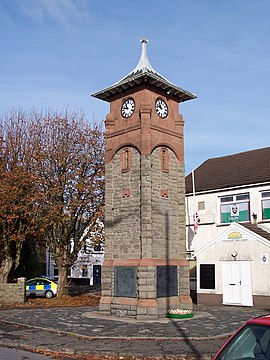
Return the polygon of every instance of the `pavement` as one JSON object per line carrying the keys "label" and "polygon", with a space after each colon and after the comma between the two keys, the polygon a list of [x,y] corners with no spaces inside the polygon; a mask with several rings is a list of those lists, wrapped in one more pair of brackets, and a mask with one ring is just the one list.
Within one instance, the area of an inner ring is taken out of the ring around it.
{"label": "pavement", "polygon": [[0,347],[0,359],[3,360],[44,360],[53,359],[50,357],[46,357],[46,356],[35,353],[32,353],[28,351],[19,350],[15,349],[4,348]]}
{"label": "pavement", "polygon": [[169,359],[211,359],[217,350],[234,331],[249,318],[259,316],[270,312],[270,309],[258,309],[250,307],[222,306],[200,306],[194,305],[194,317],[187,319],[167,319],[140,321],[133,319],[101,315],[96,307],[81,307],[33,309],[25,308],[0,309],[0,347],[19,349],[41,353],[45,351],[65,354],[64,358],[72,359],[72,356],[94,354],[102,357],[114,355],[120,358],[127,356]]}

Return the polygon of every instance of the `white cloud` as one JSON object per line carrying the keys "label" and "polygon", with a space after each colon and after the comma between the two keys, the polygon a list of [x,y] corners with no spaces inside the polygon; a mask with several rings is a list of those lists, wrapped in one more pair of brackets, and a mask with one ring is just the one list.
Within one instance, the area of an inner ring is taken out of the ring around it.
{"label": "white cloud", "polygon": [[65,24],[76,23],[86,20],[89,16],[89,11],[87,8],[87,2],[80,0],[17,0],[17,9],[25,16],[36,22],[42,22],[48,20],[57,23]]}

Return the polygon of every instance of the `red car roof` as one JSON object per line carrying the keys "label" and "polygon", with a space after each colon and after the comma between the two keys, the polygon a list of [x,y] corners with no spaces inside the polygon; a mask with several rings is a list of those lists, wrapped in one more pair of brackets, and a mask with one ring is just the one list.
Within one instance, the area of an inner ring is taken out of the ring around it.
{"label": "red car roof", "polygon": [[246,322],[248,323],[257,324],[261,325],[265,325],[270,326],[270,313],[269,315],[259,316],[261,317],[251,319]]}
{"label": "red car roof", "polygon": [[238,328],[235,332],[222,346],[218,351],[214,357],[214,360],[217,359],[220,354],[223,350],[227,346],[237,333],[247,325],[250,324],[259,325],[263,325],[269,327],[270,327],[270,314],[269,314],[258,317],[250,319],[246,321],[243,325]]}

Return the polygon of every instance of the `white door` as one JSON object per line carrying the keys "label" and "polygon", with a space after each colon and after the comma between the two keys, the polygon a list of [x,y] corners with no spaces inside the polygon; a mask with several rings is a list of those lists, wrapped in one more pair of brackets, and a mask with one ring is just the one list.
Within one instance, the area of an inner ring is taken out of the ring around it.
{"label": "white door", "polygon": [[234,261],[232,262],[223,262],[222,272],[223,274],[223,303],[226,304],[236,304],[241,305],[242,300],[241,297],[241,285],[240,266],[240,262]]}
{"label": "white door", "polygon": [[253,305],[252,293],[251,272],[251,265],[250,261],[224,261],[222,264],[223,288],[223,304],[225,304],[251,306]]}
{"label": "white door", "polygon": [[247,306],[253,306],[252,283],[251,265],[251,261],[241,261],[241,275],[242,295],[242,305]]}

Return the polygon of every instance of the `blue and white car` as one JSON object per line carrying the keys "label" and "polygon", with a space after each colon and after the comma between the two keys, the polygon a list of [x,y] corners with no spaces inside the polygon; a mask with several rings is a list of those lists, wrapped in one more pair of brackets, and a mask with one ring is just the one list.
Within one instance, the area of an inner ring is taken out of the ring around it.
{"label": "blue and white car", "polygon": [[41,277],[32,279],[26,281],[26,296],[28,297],[33,296],[38,297],[42,297],[51,298],[57,295],[57,284],[53,281],[47,278]]}

